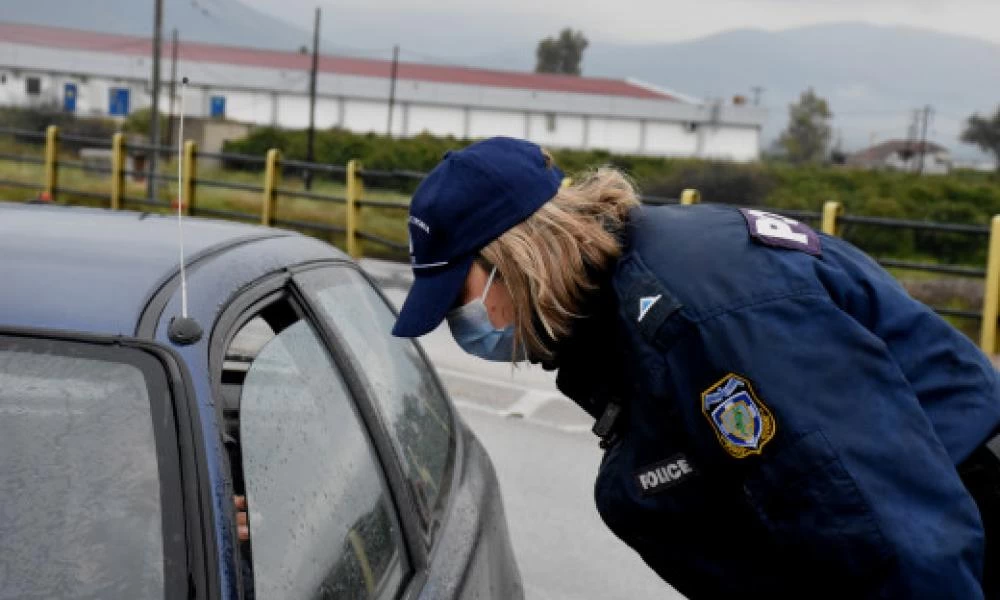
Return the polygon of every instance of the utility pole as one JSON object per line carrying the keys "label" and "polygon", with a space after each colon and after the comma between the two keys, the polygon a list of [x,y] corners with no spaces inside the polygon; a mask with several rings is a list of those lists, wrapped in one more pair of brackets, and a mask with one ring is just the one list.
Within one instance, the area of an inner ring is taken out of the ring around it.
{"label": "utility pole", "polygon": [[[307,162],[314,162],[315,114],[316,94],[318,63],[318,46],[319,42],[321,10],[317,6],[315,14],[312,60],[311,66],[309,94],[310,99],[309,118],[309,126],[307,134]],[[312,171],[307,169],[304,173],[304,182],[306,190],[310,190],[312,182]]]}
{"label": "utility pole", "polygon": [[919,161],[917,167],[917,173],[918,175],[922,174],[926,150],[928,129],[930,117],[933,111],[932,106],[928,105],[923,108],[923,117],[922,122],[921,137],[918,148]]}
{"label": "utility pole", "polygon": [[754,86],[750,88],[754,94],[754,105],[759,107],[762,96],[762,94],[765,88],[761,86]]}
{"label": "utility pole", "polygon": [[390,90],[388,107],[387,137],[392,138],[392,126],[395,98],[396,84],[398,68],[399,45],[394,45],[390,82]]}
{"label": "utility pole", "polygon": [[178,31],[175,27],[172,32],[172,58],[169,94],[168,124],[164,146],[171,146],[174,123],[174,107],[176,88],[176,77],[178,57],[178,48],[179,44],[178,35]]}
{"label": "utility pole", "polygon": [[[919,135],[920,110],[914,110],[911,117],[911,122],[907,132],[907,141],[905,151],[906,160],[912,160],[915,155],[914,143],[917,139]],[[907,170],[911,172],[913,171],[913,164],[909,165]]]}
{"label": "utility pole", "polygon": [[160,61],[162,34],[163,0],[154,0],[154,17],[152,71],[152,96],[150,130],[151,145],[153,149],[150,153],[150,174],[147,184],[148,199],[152,201],[157,199],[157,166],[160,141],[159,112]]}

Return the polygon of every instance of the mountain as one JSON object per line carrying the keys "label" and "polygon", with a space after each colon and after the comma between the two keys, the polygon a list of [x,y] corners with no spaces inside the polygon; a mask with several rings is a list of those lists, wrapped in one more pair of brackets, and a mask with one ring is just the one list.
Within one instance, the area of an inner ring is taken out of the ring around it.
{"label": "mountain", "polygon": [[[847,151],[862,148],[872,141],[906,137],[915,110],[930,104],[935,110],[929,129],[929,138],[949,148],[959,159],[976,160],[984,158],[975,148],[961,143],[958,138],[966,120],[974,112],[992,112],[1000,102],[1000,46],[976,39],[926,30],[842,22],[777,31],[733,30],[686,42],[634,45],[593,38],[583,60],[584,74],[641,80],[695,97],[729,99],[735,95],[754,96],[752,87],[763,87],[762,102],[771,112],[764,134],[765,145],[774,140],[787,123],[787,107],[809,86],[828,99],[834,115],[833,126]],[[325,10],[323,24],[324,51],[387,58],[394,44],[400,44],[402,60],[524,70],[533,68],[536,41],[560,27],[552,17],[528,20],[516,15],[479,12],[459,18],[441,11],[406,9],[388,13],[362,5],[349,9]],[[249,0],[165,0],[165,32],[177,26],[183,40],[294,50],[311,43],[311,32],[248,6]],[[82,3],[63,0],[1,0],[0,20],[71,27],[136,35],[149,35],[152,27],[152,2],[147,0],[90,0]],[[310,20],[308,15],[297,15],[299,24]]]}
{"label": "mountain", "polygon": [[[167,40],[172,29],[178,28],[182,40],[201,41],[228,45],[265,47],[290,50],[296,50],[304,45],[311,45],[312,34],[259,11],[238,0],[164,0],[164,35]],[[74,28],[137,36],[151,36],[153,27],[153,0],[1,0],[0,21]]]}
{"label": "mountain", "polygon": [[810,86],[829,101],[834,117],[833,128],[841,133],[846,148],[866,146],[873,137],[882,141],[892,137],[906,137],[913,110],[929,104],[935,111],[929,135],[959,155],[972,159],[979,153],[958,141],[959,132],[970,114],[994,110],[1000,103],[1000,46],[969,38],[916,29],[850,23],[812,26],[783,31],[735,30],[689,42],[638,46],[595,44],[585,57],[584,66],[587,74],[620,74],[627,64],[628,75],[699,96],[729,98],[737,94],[753,97],[752,86],[764,87],[762,103],[771,110],[764,139],[775,138],[787,122],[787,106]]}

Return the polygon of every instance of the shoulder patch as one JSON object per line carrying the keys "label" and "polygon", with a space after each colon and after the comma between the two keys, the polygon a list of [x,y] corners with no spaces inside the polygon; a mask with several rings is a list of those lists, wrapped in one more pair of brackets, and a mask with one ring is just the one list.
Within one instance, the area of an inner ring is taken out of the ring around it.
{"label": "shoulder patch", "polygon": [[744,458],[748,456],[761,453],[764,447],[775,435],[776,423],[772,413],[756,394],[748,378],[731,373],[703,392],[701,397],[702,411],[712,427],[724,449],[735,458]]}
{"label": "shoulder patch", "polygon": [[677,454],[665,460],[642,468],[634,472],[634,480],[639,491],[643,496],[647,496],[659,493],[676,485],[697,474],[695,469],[683,454]]}
{"label": "shoulder patch", "polygon": [[659,295],[643,297],[639,299],[639,311],[637,321],[641,322],[653,305],[662,298],[662,294]]}
{"label": "shoulder patch", "polygon": [[818,257],[822,255],[822,251],[819,236],[809,227],[793,219],[757,210],[740,208],[740,211],[746,220],[751,237],[758,242],[768,246],[801,251]]}

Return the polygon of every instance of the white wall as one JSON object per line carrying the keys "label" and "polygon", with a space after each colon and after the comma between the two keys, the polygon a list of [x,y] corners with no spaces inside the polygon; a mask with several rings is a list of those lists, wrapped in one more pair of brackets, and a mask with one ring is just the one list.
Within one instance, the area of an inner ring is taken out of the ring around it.
{"label": "white wall", "polygon": [[[349,130],[360,133],[376,132],[384,135],[388,122],[388,106],[387,102],[356,100],[346,100],[345,104],[344,127]],[[404,106],[396,103],[393,108],[393,118],[392,129],[394,135],[402,135]]]}
{"label": "white wall", "polygon": [[646,122],[646,133],[645,154],[661,156],[694,156],[698,144],[697,132],[689,129],[686,123],[666,122]]}
{"label": "white wall", "polygon": [[587,148],[596,149],[603,149],[613,151],[635,153],[640,151],[640,122],[635,120],[599,118],[590,118]]}
{"label": "white wall", "polygon": [[308,98],[303,96],[279,95],[278,110],[278,126],[285,128],[294,128],[299,129],[308,127],[309,117],[309,102]]}
{"label": "white wall", "polygon": [[[571,147],[578,148],[582,146],[584,137],[584,118],[579,116],[563,115],[549,113],[547,114],[531,114],[529,118],[529,139],[543,146],[560,147]],[[549,118],[549,114],[554,115],[554,120]],[[550,130],[550,124],[555,126]]]}
{"label": "white wall", "polygon": [[524,113],[517,112],[470,110],[469,137],[478,138],[494,136],[525,137],[525,118]]}
{"label": "white wall", "polygon": [[[270,93],[258,92],[240,92],[220,90],[216,90],[207,94],[208,98],[215,96],[225,96],[225,105],[226,117],[233,120],[248,122],[263,125],[271,124],[273,98]],[[199,112],[204,111],[207,117],[210,113],[210,106],[203,106]],[[186,109],[195,107],[185,106]]]}
{"label": "white wall", "polygon": [[755,160],[759,157],[759,129],[750,127],[714,126],[701,126],[704,137],[702,156],[706,157],[743,162]]}
{"label": "white wall", "polygon": [[443,136],[450,135],[461,138],[464,134],[465,112],[461,107],[441,107],[414,105],[409,106],[408,124],[406,135],[416,135],[426,131],[434,135]]}
{"label": "white wall", "polygon": [[340,109],[340,102],[338,99],[326,98],[317,98],[315,108],[315,124],[318,129],[327,129],[339,125]]}
{"label": "white wall", "polygon": [[[692,120],[705,119],[704,107],[660,102],[629,100],[632,112],[646,111],[642,116],[632,116],[626,111],[616,118],[597,112],[588,115],[558,113],[559,100],[566,94],[538,93],[536,98],[524,90],[507,90],[427,82],[401,84],[393,118],[393,135],[416,135],[425,130],[436,135],[466,136],[477,138],[499,135],[528,138],[545,146],[594,149],[668,156],[697,156],[740,161],[756,160],[759,155],[759,128],[728,122],[724,106],[722,126],[700,122],[696,133],[686,130],[688,112]],[[32,70],[30,66],[0,69],[8,78],[0,87],[0,105],[28,105],[46,102],[62,107],[63,83],[73,81],[78,89],[77,114],[107,114],[110,88],[129,87],[131,112],[150,106],[147,84],[128,77],[148,77],[148,65],[134,57],[109,56],[99,53],[83,53],[68,63],[62,57],[66,53],[35,48],[30,61],[59,61],[68,68],[114,71],[121,74],[54,75]],[[225,73],[225,80],[196,78],[184,97],[188,115],[207,117],[209,113],[209,98],[214,95],[225,95],[228,118],[260,125],[276,125],[289,128],[308,127],[308,97],[297,90],[276,85],[277,111],[271,87],[261,91],[234,89],[243,84],[242,76],[269,77],[272,70],[235,66]],[[386,132],[387,102],[373,95],[382,92],[379,78],[324,74],[323,78],[328,87],[317,100],[316,123],[321,129],[339,125],[356,132]],[[25,78],[36,75],[41,81],[41,94],[29,98],[25,90]],[[10,44],[0,43],[0,60],[27,60],[24,55],[13,51]],[[583,110],[589,106],[582,98],[561,104],[563,110]],[[165,89],[161,97],[161,109],[166,111],[170,103]],[[192,63],[209,73],[221,74],[222,70]],[[483,107],[487,96],[491,106],[511,106],[497,109]],[[548,114],[555,114],[554,127],[550,131]],[[405,96],[419,92],[429,99]],[[272,76],[277,82],[282,73]],[[215,83],[216,88],[203,87]],[[644,119],[645,135],[641,134]],[[342,100],[340,94],[351,96]]]}

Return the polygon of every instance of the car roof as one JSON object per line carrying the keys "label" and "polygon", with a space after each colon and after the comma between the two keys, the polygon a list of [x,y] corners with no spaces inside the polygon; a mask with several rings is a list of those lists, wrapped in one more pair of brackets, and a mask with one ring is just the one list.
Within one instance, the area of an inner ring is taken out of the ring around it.
{"label": "car roof", "polygon": [[[139,317],[154,293],[171,279],[179,269],[178,221],[172,216],[76,207],[15,204],[0,202],[0,326],[71,330],[102,334],[133,335]],[[277,237],[305,237],[293,232],[228,222],[191,218],[185,220],[183,232],[186,265],[208,255],[222,256],[225,249]]]}

